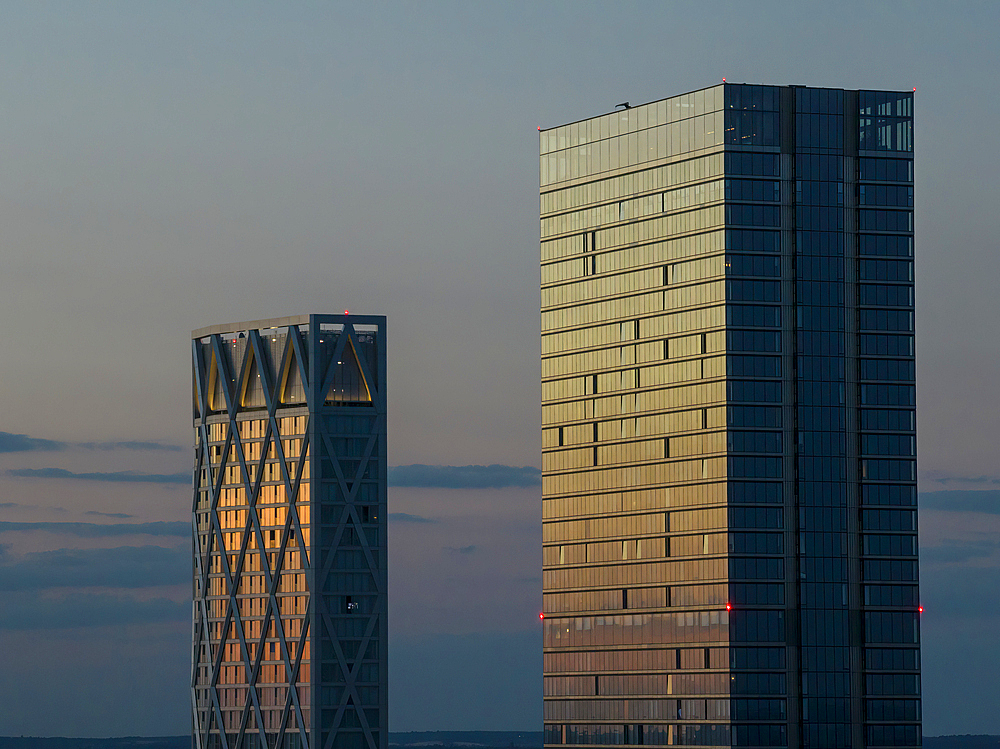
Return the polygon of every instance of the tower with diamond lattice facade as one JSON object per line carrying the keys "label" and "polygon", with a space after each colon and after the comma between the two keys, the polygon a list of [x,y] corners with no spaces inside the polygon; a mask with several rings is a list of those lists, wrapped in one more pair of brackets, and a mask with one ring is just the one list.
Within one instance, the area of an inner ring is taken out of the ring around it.
{"label": "tower with diamond lattice facade", "polygon": [[345,315],[302,316],[215,326],[194,331],[192,336],[195,444],[193,515],[194,552],[192,677],[193,749],[387,749],[386,456],[385,317]]}

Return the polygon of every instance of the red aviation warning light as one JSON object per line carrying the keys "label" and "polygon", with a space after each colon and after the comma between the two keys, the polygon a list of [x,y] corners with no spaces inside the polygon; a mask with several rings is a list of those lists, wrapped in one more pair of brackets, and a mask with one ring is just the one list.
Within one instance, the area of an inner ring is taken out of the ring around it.
{"label": "red aviation warning light", "polygon": [[732,610],[732,604],[729,602],[726,603],[726,608],[727,612]]}
{"label": "red aviation warning light", "polygon": [[349,311],[345,309],[344,313],[345,317],[347,315],[349,315]]}
{"label": "red aviation warning light", "polygon": [[918,607],[918,613],[923,613],[924,610],[922,605]]}
{"label": "red aviation warning light", "polygon": [[538,616],[539,620],[544,620],[544,614],[543,612],[539,612]]}

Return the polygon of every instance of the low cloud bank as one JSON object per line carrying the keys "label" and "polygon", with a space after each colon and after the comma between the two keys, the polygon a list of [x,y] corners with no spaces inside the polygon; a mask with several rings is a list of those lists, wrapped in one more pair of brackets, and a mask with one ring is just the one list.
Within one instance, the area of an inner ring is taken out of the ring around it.
{"label": "low cloud bank", "polygon": [[73,593],[59,597],[42,596],[30,593],[13,593],[5,596],[4,606],[0,610],[0,630],[44,630],[161,622],[168,621],[189,621],[191,616],[191,604],[187,601],[179,602],[164,598],[139,600],[132,597],[107,594]]}
{"label": "low cloud bank", "polygon": [[100,587],[105,588],[143,588],[184,584],[189,579],[191,572],[191,556],[188,547],[170,548],[150,546],[87,549],[62,549],[30,553],[14,558],[0,549],[0,591],[23,591],[62,588]]}
{"label": "low cloud bank", "polygon": [[496,464],[488,465],[448,466],[416,464],[403,466],[390,467],[388,473],[388,482],[390,486],[402,487],[457,488],[472,489],[540,486],[541,481],[541,472],[538,468],[509,466]]}
{"label": "low cloud bank", "polygon": [[390,522],[396,522],[422,524],[436,523],[437,521],[432,519],[417,515],[401,512],[390,512],[387,517]]}
{"label": "low cloud bank", "polygon": [[34,438],[27,435],[4,432],[0,431],[0,453],[39,451],[51,451],[62,450],[67,447],[67,443],[44,439]]}
{"label": "low cloud bank", "polygon": [[31,478],[50,478],[113,482],[130,482],[172,484],[191,484],[193,476],[189,473],[159,474],[153,474],[131,471],[77,473],[65,469],[49,467],[43,468],[8,469],[7,474],[12,477]]}
{"label": "low cloud bank", "polygon": [[[388,468],[388,486],[401,487],[468,489],[499,488],[541,486],[541,470],[529,466],[521,467],[495,464],[487,465],[448,466],[415,464]],[[133,471],[99,472],[76,472],[56,467],[8,469],[7,476],[22,478],[39,478],[115,482],[135,482],[169,484],[190,484],[192,480],[191,473],[156,474]]]}
{"label": "low cloud bank", "polygon": [[142,451],[163,451],[177,452],[185,450],[182,446],[152,441],[139,441],[135,440],[73,443],[32,437],[28,435],[0,431],[0,453],[40,451],[59,451],[74,447],[93,450],[110,451],[119,450]]}
{"label": "low cloud bank", "polygon": [[178,445],[146,441],[113,441],[111,442],[93,442],[77,443],[79,447],[93,450],[110,451],[119,450],[142,451],[162,451],[179,452],[186,449]]}
{"label": "low cloud bank", "polygon": [[186,522],[167,522],[161,521],[142,523],[115,523],[109,524],[70,522],[15,522],[5,521],[0,523],[0,533],[41,531],[87,538],[93,538],[138,535],[191,537],[192,525]]}
{"label": "low cloud bank", "polygon": [[947,490],[932,492],[920,492],[918,498],[918,504],[921,509],[957,512],[975,512],[1000,515],[1000,490],[984,489],[986,490]]}

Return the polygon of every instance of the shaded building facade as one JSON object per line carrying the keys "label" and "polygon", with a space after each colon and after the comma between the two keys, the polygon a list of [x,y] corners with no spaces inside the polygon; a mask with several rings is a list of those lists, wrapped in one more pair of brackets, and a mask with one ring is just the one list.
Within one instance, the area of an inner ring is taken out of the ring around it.
{"label": "shaded building facade", "polygon": [[303,316],[208,327],[192,333],[195,446],[193,514],[194,555],[192,676],[193,744],[194,749],[384,749],[388,745],[387,722],[385,318],[347,314]]}
{"label": "shaded building facade", "polygon": [[544,711],[546,744],[853,747],[921,745],[917,574],[913,271],[913,170],[912,93],[724,84],[540,132],[543,483]]}

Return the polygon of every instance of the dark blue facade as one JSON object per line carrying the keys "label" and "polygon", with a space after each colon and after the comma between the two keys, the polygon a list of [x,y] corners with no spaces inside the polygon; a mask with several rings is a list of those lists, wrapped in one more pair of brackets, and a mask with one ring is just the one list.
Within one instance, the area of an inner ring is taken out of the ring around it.
{"label": "dark blue facade", "polygon": [[726,269],[731,601],[732,739],[734,746],[872,747],[920,745],[918,598],[917,594],[913,304],[913,183],[912,94],[902,93],[726,85]]}

